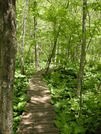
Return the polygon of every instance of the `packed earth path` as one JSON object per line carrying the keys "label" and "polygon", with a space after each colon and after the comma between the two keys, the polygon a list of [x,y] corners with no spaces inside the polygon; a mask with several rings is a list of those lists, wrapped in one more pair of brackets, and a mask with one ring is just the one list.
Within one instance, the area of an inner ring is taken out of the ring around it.
{"label": "packed earth path", "polygon": [[26,107],[27,111],[22,113],[22,115],[18,130],[18,134],[59,134],[59,129],[55,126],[54,122],[55,118],[55,114],[53,104],[52,106],[50,102],[51,96],[49,90],[47,86],[42,80],[42,75],[43,71],[40,71],[33,75],[29,80],[29,88],[26,95],[31,97],[30,101],[26,104]]}

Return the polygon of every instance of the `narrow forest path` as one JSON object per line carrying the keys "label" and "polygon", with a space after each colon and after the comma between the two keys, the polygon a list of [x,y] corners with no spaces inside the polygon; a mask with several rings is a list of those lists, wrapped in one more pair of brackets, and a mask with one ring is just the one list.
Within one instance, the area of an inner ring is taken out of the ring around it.
{"label": "narrow forest path", "polygon": [[27,103],[26,106],[27,111],[25,112],[23,112],[21,121],[20,122],[18,130],[18,134],[59,134],[59,131],[54,124],[55,114],[54,110],[53,105],[50,104],[50,100],[51,98],[50,93],[47,86],[42,80],[42,71],[39,72],[33,75],[29,81],[29,88],[27,92],[27,96],[30,96],[31,98],[30,102]]}

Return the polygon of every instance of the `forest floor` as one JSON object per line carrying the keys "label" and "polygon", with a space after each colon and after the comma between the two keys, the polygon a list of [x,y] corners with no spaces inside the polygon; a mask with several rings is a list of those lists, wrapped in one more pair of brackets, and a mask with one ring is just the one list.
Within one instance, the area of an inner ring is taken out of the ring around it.
{"label": "forest floor", "polygon": [[29,96],[31,97],[30,101],[26,104],[26,112],[23,112],[22,115],[18,130],[18,134],[59,134],[59,129],[57,128],[56,127],[54,123],[55,118],[55,114],[53,105],[51,105],[50,100],[51,99],[50,92],[48,89],[47,85],[42,81],[42,75],[43,71],[40,71],[33,75],[29,80],[29,88],[27,92],[27,96],[29,97]]}

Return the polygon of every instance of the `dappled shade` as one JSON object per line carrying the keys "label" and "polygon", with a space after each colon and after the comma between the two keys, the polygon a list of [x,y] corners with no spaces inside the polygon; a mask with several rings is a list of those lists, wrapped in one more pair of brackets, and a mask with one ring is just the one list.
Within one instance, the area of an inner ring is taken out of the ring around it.
{"label": "dappled shade", "polygon": [[30,102],[27,103],[26,106],[27,111],[25,112],[23,112],[21,121],[19,125],[18,132],[18,134],[46,134],[44,133],[51,134],[59,134],[59,130],[56,127],[54,123],[55,118],[55,114],[53,105],[51,105],[50,100],[51,98],[50,93],[47,87],[43,81],[42,80],[41,76],[41,72],[36,74],[29,80],[29,88],[26,95],[31,97]]}

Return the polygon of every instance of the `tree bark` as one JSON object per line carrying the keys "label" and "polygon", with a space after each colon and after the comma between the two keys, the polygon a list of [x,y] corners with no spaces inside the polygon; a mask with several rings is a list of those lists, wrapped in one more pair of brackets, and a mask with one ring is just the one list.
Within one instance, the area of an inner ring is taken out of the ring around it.
{"label": "tree bark", "polygon": [[16,53],[17,49],[16,32],[16,23],[15,4],[15,0],[9,0],[11,1],[4,0],[6,1],[2,0],[0,2],[0,11],[1,9],[0,21],[2,22],[0,26],[0,34],[2,38],[0,49],[0,133],[3,134],[12,134],[13,132],[13,87],[14,81],[15,63]]}
{"label": "tree bark", "polygon": [[47,75],[51,61],[52,58],[55,52],[56,47],[59,34],[60,26],[59,26],[57,34],[56,32],[56,28],[54,23],[54,43],[52,51],[48,59],[47,68],[46,67],[45,77]]}
{"label": "tree bark", "polygon": [[57,46],[56,44],[55,54],[55,58],[54,63],[55,61],[55,67],[57,63]]}
{"label": "tree bark", "polygon": [[21,63],[21,74],[23,74],[24,70],[24,61],[23,57],[24,49],[25,41],[24,43],[25,36],[25,32],[26,20],[27,13],[28,5],[29,0],[27,0],[26,5],[24,17],[23,28],[23,39],[22,50]]}
{"label": "tree bark", "polygon": [[39,71],[40,70],[39,61],[39,55],[38,46],[37,33],[37,21],[35,15],[34,18],[34,32],[35,46],[35,58],[36,70]]}
{"label": "tree bark", "polygon": [[82,32],[83,36],[81,48],[81,53],[80,66],[78,79],[77,88],[77,95],[80,95],[81,90],[82,86],[82,82],[84,69],[85,62],[86,56],[86,14],[87,0],[83,0],[83,21]]}
{"label": "tree bark", "polygon": [[[50,42],[50,56],[52,52],[52,44]],[[51,59],[51,64],[52,62],[52,57]],[[47,62],[48,62],[48,61],[47,60]]]}
{"label": "tree bark", "polygon": [[86,10],[87,4],[87,0],[83,0],[83,19],[82,32],[83,36],[81,48],[81,53],[80,66],[78,79],[77,88],[77,96],[81,95],[80,96],[80,110],[79,117],[81,114],[82,100],[82,84],[83,76],[84,68],[86,57],[86,13],[87,15]]}
{"label": "tree bark", "polygon": [[44,55],[47,61],[48,61],[47,55],[45,53],[41,47],[39,47],[40,50]]}
{"label": "tree bark", "polygon": [[58,46],[59,48],[58,47],[59,51],[58,49],[59,56],[59,60],[58,61],[60,66],[61,60],[61,46],[60,41]]}
{"label": "tree bark", "polygon": [[[39,55],[38,46],[37,33],[37,23],[36,16],[34,16],[34,33],[35,47],[35,60],[36,70],[39,71],[40,70],[39,61]],[[37,4],[36,0],[35,2],[34,0],[34,7],[36,13]]]}
{"label": "tree bark", "polygon": [[[2,31],[1,26],[2,15],[0,11],[0,43],[1,41],[0,48],[0,133],[2,130],[2,122],[1,117],[2,119],[1,115],[2,117],[1,113],[2,115],[2,104],[1,106],[2,102],[1,104],[1,97],[2,95],[1,92],[2,94],[1,90],[2,92],[1,85],[1,71],[2,73],[1,66],[1,54],[2,44],[1,40],[2,42],[2,32],[1,29]],[[0,7],[0,8],[2,12],[1,5]]]}

